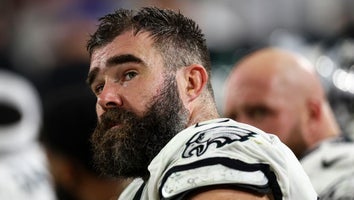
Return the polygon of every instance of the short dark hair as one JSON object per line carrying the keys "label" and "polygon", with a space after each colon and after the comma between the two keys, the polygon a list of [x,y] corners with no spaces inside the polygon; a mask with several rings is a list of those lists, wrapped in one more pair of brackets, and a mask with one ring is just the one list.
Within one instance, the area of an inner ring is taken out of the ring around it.
{"label": "short dark hair", "polygon": [[[91,57],[94,50],[111,42],[118,36],[129,30],[133,30],[135,34],[142,32],[148,32],[151,36],[154,42],[154,46],[161,54],[165,64],[169,69],[174,71],[181,67],[193,64],[201,64],[206,70],[209,76],[211,75],[211,65],[209,51],[202,31],[194,21],[184,16],[180,12],[176,12],[166,9],[161,9],[154,7],[145,7],[137,11],[124,9],[119,9],[112,13],[104,16],[99,19],[100,23],[96,32],[92,34],[87,44],[87,49]],[[208,90],[213,95],[210,78],[208,84]]]}

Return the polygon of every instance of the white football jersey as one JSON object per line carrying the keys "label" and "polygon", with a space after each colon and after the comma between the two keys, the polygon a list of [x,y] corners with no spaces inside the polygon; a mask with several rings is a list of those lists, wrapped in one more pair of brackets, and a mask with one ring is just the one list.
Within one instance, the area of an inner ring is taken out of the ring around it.
{"label": "white football jersey", "polygon": [[29,144],[27,148],[20,149],[12,154],[0,155],[0,200],[55,200],[56,198],[52,182],[51,176],[47,168],[47,161],[45,153],[39,144]]}
{"label": "white football jersey", "polygon": [[47,158],[44,151],[37,140],[42,121],[42,110],[40,97],[38,92],[32,84],[32,83],[20,75],[9,71],[0,69],[0,103],[16,110],[20,113],[21,118],[14,122],[0,125],[0,200],[56,200],[55,191],[52,181],[52,177],[47,167]]}
{"label": "white football jersey", "polygon": [[302,167],[292,152],[275,136],[264,132],[254,127],[245,124],[239,123],[227,118],[221,118],[199,123],[184,130],[177,134],[160,152],[152,161],[148,168],[150,172],[150,179],[144,183],[141,179],[135,180],[122,194],[119,199],[121,200],[136,199],[148,200],[167,199],[181,199],[197,188],[221,185],[227,185],[230,187],[243,188],[262,193],[272,192],[276,200],[317,200],[317,195]]}
{"label": "white football jersey", "polygon": [[[310,152],[304,157],[300,161],[309,177],[316,191],[320,196],[328,196],[329,190],[332,196],[337,191],[336,197],[342,189],[339,188],[347,188],[346,191],[348,192],[341,192],[342,195],[346,195],[350,193],[353,200],[354,198],[354,143],[343,140],[340,138],[335,138],[323,142],[316,148]],[[344,179],[349,180],[353,180],[344,182]],[[342,199],[348,199],[347,197]],[[343,180],[343,183],[340,182]]]}

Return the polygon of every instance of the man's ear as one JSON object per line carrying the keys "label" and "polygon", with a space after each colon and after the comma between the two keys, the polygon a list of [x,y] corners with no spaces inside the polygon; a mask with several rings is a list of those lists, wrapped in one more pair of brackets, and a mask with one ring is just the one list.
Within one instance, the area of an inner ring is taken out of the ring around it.
{"label": "man's ear", "polygon": [[[309,128],[309,132],[314,133],[319,132],[315,130],[318,129],[319,125],[323,119],[322,120],[323,115],[322,117],[323,108],[321,102],[318,100],[312,99],[307,102],[307,127]],[[317,136],[312,136],[315,137]]]}
{"label": "man's ear", "polygon": [[191,101],[195,99],[195,98],[199,96],[206,85],[208,80],[208,74],[206,70],[203,66],[197,64],[193,64],[184,68],[184,75],[187,82],[186,87],[186,94],[190,102]]}
{"label": "man's ear", "polygon": [[320,118],[323,111],[322,110],[322,106],[320,101],[316,99],[312,99],[307,102],[307,107],[309,118],[312,120],[316,120],[316,122]]}

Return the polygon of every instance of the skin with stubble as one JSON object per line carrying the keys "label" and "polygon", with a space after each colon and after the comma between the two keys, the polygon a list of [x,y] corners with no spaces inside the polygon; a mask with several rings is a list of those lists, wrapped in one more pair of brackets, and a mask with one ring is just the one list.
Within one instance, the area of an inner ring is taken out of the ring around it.
{"label": "skin with stubble", "polygon": [[248,123],[267,132],[275,134],[300,158],[310,149],[317,145],[322,140],[337,135],[339,130],[325,96],[325,93],[317,76],[312,65],[304,57],[289,51],[273,48],[267,48],[255,52],[240,61],[233,69],[225,85],[225,94],[224,115],[240,122]]}

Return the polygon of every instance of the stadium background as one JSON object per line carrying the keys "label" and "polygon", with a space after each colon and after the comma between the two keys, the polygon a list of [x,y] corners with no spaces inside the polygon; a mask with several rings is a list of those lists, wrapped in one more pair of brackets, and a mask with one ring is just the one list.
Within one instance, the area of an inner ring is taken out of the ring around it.
{"label": "stadium background", "polygon": [[89,65],[87,54],[84,47],[89,34],[95,29],[98,17],[117,8],[134,8],[151,5],[168,8],[178,9],[183,13],[196,21],[205,33],[211,54],[213,66],[213,81],[218,108],[222,110],[223,83],[231,67],[244,55],[263,46],[272,45],[292,49],[305,55],[313,62],[320,76],[338,120],[344,131],[354,137],[354,0],[249,0],[245,1],[237,0],[150,0],[146,1],[132,0],[102,0],[98,1],[90,0],[0,0],[0,68],[17,72],[26,77],[35,84],[42,99],[53,90],[84,82]]}

